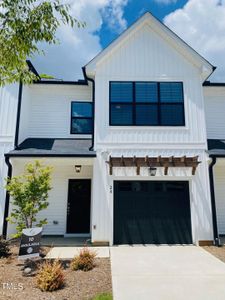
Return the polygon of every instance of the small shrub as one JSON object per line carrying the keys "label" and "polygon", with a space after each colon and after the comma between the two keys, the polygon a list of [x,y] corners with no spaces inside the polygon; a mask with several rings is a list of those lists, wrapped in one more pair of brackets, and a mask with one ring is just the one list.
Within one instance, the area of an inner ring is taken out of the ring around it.
{"label": "small shrub", "polygon": [[10,255],[10,251],[8,241],[4,240],[1,236],[0,239],[0,258],[5,258],[9,256]]}
{"label": "small shrub", "polygon": [[97,295],[91,300],[113,300],[112,294],[110,293],[105,293]]}
{"label": "small shrub", "polygon": [[84,247],[77,256],[74,257],[71,263],[71,268],[74,270],[79,270],[88,271],[94,268],[95,266],[95,262],[96,252],[91,250],[86,247]]}
{"label": "small shrub", "polygon": [[63,269],[61,263],[57,260],[56,259],[53,263],[49,261],[45,261],[41,267],[40,268],[37,275],[37,286],[43,291],[49,291],[51,292],[58,289],[62,288],[64,284],[65,280]]}

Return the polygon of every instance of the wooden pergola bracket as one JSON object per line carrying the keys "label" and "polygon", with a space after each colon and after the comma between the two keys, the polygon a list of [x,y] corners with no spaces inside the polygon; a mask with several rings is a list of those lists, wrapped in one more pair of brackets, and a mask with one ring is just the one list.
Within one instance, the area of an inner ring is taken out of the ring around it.
{"label": "wooden pergola bracket", "polygon": [[195,175],[196,173],[197,168],[200,161],[198,161],[198,156],[190,157],[182,156],[184,157],[174,157],[176,156],[164,157],[159,156],[157,157],[151,157],[147,156],[143,157],[135,157],[137,156],[129,157],[123,157],[125,156],[117,157],[113,157],[109,156],[109,160],[107,162],[109,165],[109,174],[112,175],[113,173],[113,168],[116,167],[136,167],[136,174],[140,176],[140,168],[143,167],[152,167],[156,168],[159,167],[163,167],[164,169],[164,175],[168,175],[168,172],[169,168],[179,167],[181,168],[185,167],[189,167],[192,168],[192,175]]}
{"label": "wooden pergola bracket", "polygon": [[112,158],[113,157],[109,156],[109,174],[112,175],[113,173],[113,169]]}

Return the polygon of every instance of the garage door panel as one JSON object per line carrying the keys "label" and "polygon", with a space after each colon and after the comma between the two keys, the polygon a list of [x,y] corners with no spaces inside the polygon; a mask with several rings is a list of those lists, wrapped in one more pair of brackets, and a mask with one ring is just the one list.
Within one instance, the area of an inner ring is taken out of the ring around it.
{"label": "garage door panel", "polygon": [[188,182],[148,181],[143,182],[137,181],[127,181],[123,182],[117,180],[114,184],[114,244],[187,244],[192,243],[191,229],[190,208],[189,193]]}

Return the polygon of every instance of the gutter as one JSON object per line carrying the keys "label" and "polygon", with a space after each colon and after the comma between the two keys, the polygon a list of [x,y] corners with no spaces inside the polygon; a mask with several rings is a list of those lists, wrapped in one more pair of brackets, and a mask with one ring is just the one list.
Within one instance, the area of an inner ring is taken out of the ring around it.
{"label": "gutter", "polygon": [[86,158],[91,157],[96,157],[96,153],[95,152],[89,153],[79,154],[58,154],[54,153],[50,154],[46,153],[41,154],[35,153],[31,154],[33,153],[28,154],[24,153],[9,153],[11,152],[5,154],[6,159],[7,158],[14,157],[48,157],[64,157],[62,158],[70,157],[68,158],[77,157],[77,158],[84,157]]}
{"label": "gutter", "polygon": [[40,80],[38,81],[34,81],[33,84],[37,84],[54,85],[79,85],[84,86],[88,85],[87,81],[85,80],[72,81],[68,81],[52,80]]}
{"label": "gutter", "polygon": [[14,144],[14,148],[17,149],[18,147],[19,131],[20,120],[21,108],[22,99],[23,85],[21,81],[20,81],[19,85],[18,102],[17,109],[16,126],[15,135]]}
{"label": "gutter", "polygon": [[212,155],[213,156],[209,156],[213,159],[212,160],[209,166],[209,176],[210,184],[211,200],[212,216],[213,228],[214,242],[215,246],[219,246],[218,247],[221,245],[219,236],[218,231],[217,220],[216,207],[215,194],[214,183],[213,168],[216,163],[217,157]]}
{"label": "gutter", "polygon": [[[5,240],[7,236],[7,234],[8,221],[5,219],[8,217],[9,209],[10,195],[8,191],[6,191],[5,202],[4,214],[3,225],[2,235]],[[11,179],[12,175],[12,166],[10,162],[9,157],[5,157],[5,162],[8,168],[7,179]]]}
{"label": "gutter", "polygon": [[86,71],[86,67],[84,67],[86,66],[82,67],[83,75],[84,73],[84,78],[88,81],[92,82],[92,101],[93,105],[92,116],[92,123],[93,127],[92,138],[92,144],[90,148],[88,149],[91,151],[95,150],[94,149],[94,145],[95,137],[94,133],[95,129],[94,130],[95,120],[95,80],[87,76]]}

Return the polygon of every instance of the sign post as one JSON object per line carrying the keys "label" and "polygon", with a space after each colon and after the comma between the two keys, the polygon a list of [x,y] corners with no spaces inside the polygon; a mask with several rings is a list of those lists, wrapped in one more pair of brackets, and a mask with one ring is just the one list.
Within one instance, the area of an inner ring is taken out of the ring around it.
{"label": "sign post", "polygon": [[19,252],[19,256],[18,259],[26,259],[30,258],[39,257],[40,244],[42,229],[42,227],[37,227],[35,228],[29,228],[23,229],[22,234]]}

